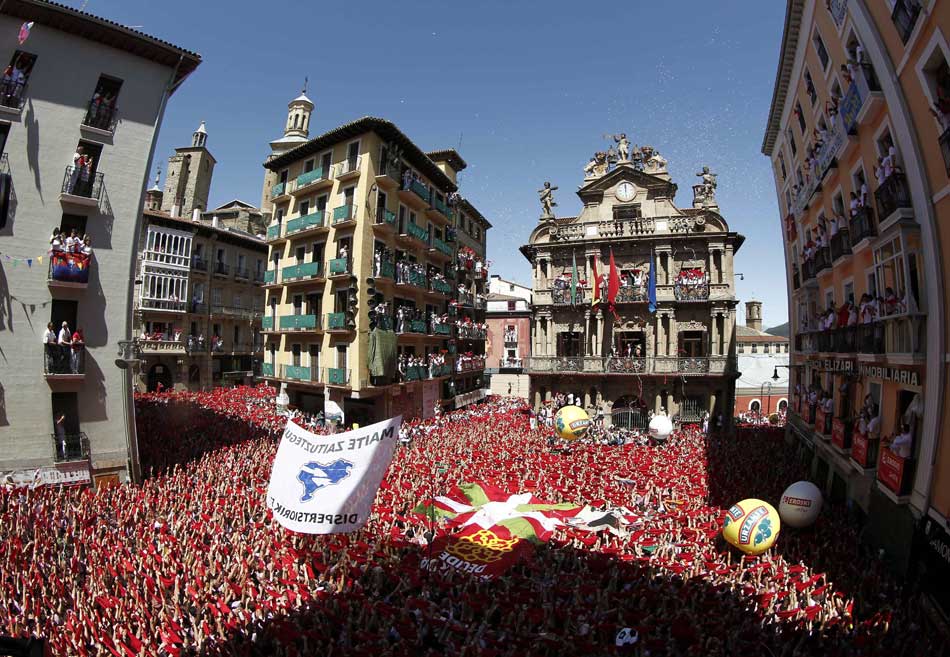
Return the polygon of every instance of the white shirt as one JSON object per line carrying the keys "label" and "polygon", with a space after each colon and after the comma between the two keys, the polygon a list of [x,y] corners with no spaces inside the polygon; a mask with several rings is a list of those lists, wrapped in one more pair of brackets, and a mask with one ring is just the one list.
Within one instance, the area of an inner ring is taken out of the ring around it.
{"label": "white shirt", "polygon": [[875,439],[879,436],[879,432],[880,420],[878,417],[874,417],[869,421],[867,431],[869,438]]}
{"label": "white shirt", "polygon": [[891,450],[898,456],[905,459],[911,456],[912,437],[908,432],[897,436],[890,445]]}
{"label": "white shirt", "polygon": [[67,328],[62,328],[59,332],[58,341],[59,344],[69,344],[71,340],[71,334]]}
{"label": "white shirt", "polygon": [[46,329],[43,339],[43,344],[56,344],[57,341],[56,332],[50,329]]}

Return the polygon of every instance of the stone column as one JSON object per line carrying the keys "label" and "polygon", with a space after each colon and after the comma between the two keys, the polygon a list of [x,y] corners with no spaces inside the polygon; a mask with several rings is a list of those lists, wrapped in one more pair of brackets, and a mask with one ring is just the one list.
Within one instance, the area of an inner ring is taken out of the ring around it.
{"label": "stone column", "polygon": [[555,330],[553,317],[548,319],[547,338],[547,355],[552,356],[556,356]]}
{"label": "stone column", "polygon": [[669,328],[667,336],[666,354],[670,356],[677,357],[678,355],[678,332],[675,314],[671,313],[668,316],[669,324]]}
{"label": "stone column", "polygon": [[592,322],[591,311],[589,309],[584,312],[585,340],[585,356],[591,356],[595,355],[594,350],[594,343],[595,337]]}
{"label": "stone column", "polygon": [[718,330],[719,317],[718,313],[713,313],[710,318],[711,328],[710,326],[709,355],[711,356],[715,356],[719,354]]}
{"label": "stone column", "polygon": [[599,356],[603,356],[604,326],[604,310],[598,309],[596,317],[596,322],[597,330],[596,332],[595,355]]}

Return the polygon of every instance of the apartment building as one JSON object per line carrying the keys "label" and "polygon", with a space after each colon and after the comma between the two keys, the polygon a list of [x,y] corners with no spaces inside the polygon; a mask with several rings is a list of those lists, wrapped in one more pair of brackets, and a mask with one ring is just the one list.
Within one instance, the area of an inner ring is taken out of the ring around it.
{"label": "apartment building", "polygon": [[950,541],[946,531],[950,510],[950,457],[947,371],[948,309],[946,295],[950,221],[950,4],[943,0],[833,0],[829,2],[791,0],[788,6],[772,105],[762,149],[773,165],[785,244],[792,338],[791,383],[794,433],[811,456],[815,480],[833,500],[849,500],[867,515],[868,537],[887,551],[894,566],[929,569],[928,581],[946,581],[947,555],[937,547]]}
{"label": "apartment building", "polygon": [[[135,244],[154,143],[168,99],[201,62],[199,55],[97,16],[43,0],[7,0],[0,16],[0,56],[12,72],[0,89],[1,198],[0,208],[0,277],[5,301],[0,307],[0,435],[6,447],[0,459],[0,470],[14,478],[38,476],[44,483],[107,484],[134,476],[137,463],[130,370],[126,360],[115,361],[122,344],[132,338],[132,303],[136,261]],[[24,43],[17,43],[21,24],[34,23]],[[48,323],[56,335],[50,341],[44,338]]]}

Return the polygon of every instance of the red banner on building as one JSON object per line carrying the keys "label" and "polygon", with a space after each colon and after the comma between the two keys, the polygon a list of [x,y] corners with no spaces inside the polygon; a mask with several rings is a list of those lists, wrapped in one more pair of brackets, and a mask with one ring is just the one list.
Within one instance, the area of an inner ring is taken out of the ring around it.
{"label": "red banner on building", "polygon": [[866,434],[856,433],[853,438],[853,441],[851,449],[851,458],[861,466],[865,468],[871,467],[868,461],[868,454],[869,442]]}
{"label": "red banner on building", "polygon": [[814,428],[815,432],[824,435],[825,431],[825,414],[819,403],[815,416],[815,423]]}
{"label": "red banner on building", "polygon": [[845,421],[839,418],[834,418],[832,425],[832,441],[834,445],[842,449],[847,449],[850,445],[850,437],[847,435]]}
{"label": "red banner on building", "polygon": [[889,449],[885,448],[880,450],[877,477],[886,487],[896,494],[901,494],[904,473],[905,459],[898,456]]}

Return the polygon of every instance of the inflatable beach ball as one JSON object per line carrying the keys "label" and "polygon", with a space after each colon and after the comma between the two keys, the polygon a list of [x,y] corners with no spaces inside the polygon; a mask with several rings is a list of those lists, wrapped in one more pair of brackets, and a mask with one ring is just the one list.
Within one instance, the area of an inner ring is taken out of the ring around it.
{"label": "inflatable beach ball", "polygon": [[758,499],[746,499],[737,503],[730,508],[725,519],[722,533],[725,540],[731,545],[749,555],[758,555],[772,547],[778,537],[781,526],[781,521],[776,509],[766,502]]}
{"label": "inflatable beach ball", "polygon": [[823,498],[821,491],[816,485],[808,481],[799,481],[788,487],[782,495],[778,511],[783,523],[795,528],[802,528],[812,525],[816,520],[822,508]]}
{"label": "inflatable beach ball", "polygon": [[673,430],[673,424],[669,417],[665,415],[656,415],[650,420],[648,430],[650,436],[655,439],[661,441],[666,440]]}
{"label": "inflatable beach ball", "polygon": [[582,438],[586,435],[590,425],[590,420],[588,414],[582,409],[576,406],[568,405],[558,410],[554,422],[557,433],[562,439],[572,441]]}

